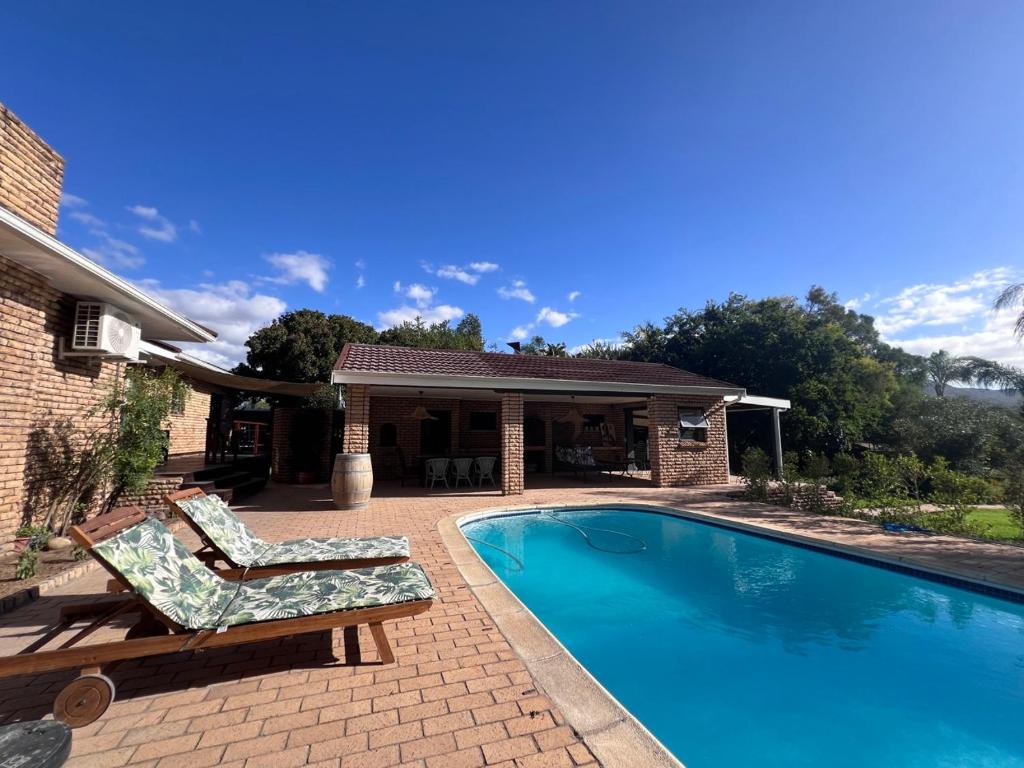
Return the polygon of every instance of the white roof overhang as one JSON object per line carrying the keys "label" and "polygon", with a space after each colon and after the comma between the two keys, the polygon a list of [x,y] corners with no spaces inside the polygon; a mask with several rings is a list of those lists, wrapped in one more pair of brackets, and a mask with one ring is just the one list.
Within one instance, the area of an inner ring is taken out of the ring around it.
{"label": "white roof overhang", "polygon": [[726,397],[726,407],[738,410],[753,410],[766,409],[789,410],[791,407],[791,402],[787,399],[750,395],[745,395],[738,397]]}
{"label": "white roof overhang", "polygon": [[0,255],[44,277],[55,290],[77,297],[111,303],[130,314],[142,325],[142,337],[172,341],[208,342],[217,338],[214,332],[169,309],[135,286],[4,208],[0,207]]}
{"label": "white roof overhang", "polygon": [[330,381],[335,384],[359,384],[429,389],[438,388],[454,389],[527,392],[586,393],[652,395],[660,394],[673,395],[694,395],[719,398],[738,397],[745,395],[745,389],[733,387],[691,386],[547,379],[415,374],[411,373],[334,370]]}

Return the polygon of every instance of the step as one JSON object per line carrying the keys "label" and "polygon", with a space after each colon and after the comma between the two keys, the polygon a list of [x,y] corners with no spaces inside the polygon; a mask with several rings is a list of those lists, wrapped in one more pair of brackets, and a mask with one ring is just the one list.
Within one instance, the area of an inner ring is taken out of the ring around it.
{"label": "step", "polygon": [[234,486],[231,490],[236,501],[241,498],[249,496],[259,492],[266,486],[267,480],[264,478],[252,478],[247,481]]}
{"label": "step", "polygon": [[237,468],[230,464],[223,464],[221,465],[212,465],[202,469],[196,470],[191,473],[191,480],[199,482],[213,480],[237,472]]}
{"label": "step", "polygon": [[248,481],[254,477],[248,472],[234,472],[234,473],[216,478],[213,482],[215,488],[219,489],[226,488],[232,488]]}

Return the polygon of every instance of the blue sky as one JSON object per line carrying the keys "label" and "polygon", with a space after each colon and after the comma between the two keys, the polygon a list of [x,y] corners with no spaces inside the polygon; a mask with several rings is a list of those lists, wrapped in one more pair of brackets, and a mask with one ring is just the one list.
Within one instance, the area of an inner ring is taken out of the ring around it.
{"label": "blue sky", "polygon": [[937,347],[1024,363],[1007,319],[987,310],[998,287],[1024,272],[1024,4],[1016,2],[908,2],[439,3],[21,3],[6,8],[0,97],[68,160],[59,237],[222,333],[205,355],[223,364],[239,359],[246,335],[284,310],[308,306],[348,314],[379,326],[419,314],[431,320],[478,312],[490,342],[536,332],[575,346],[735,291],[753,296],[803,293],[816,282],[877,317],[885,336],[918,353]]}

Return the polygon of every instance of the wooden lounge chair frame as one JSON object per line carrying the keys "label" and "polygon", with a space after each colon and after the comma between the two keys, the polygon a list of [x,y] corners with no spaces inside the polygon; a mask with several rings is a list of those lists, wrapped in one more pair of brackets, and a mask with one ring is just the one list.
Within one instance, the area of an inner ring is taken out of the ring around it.
{"label": "wooden lounge chair frame", "polygon": [[[340,570],[395,564],[407,561],[409,556],[382,558],[346,559],[276,564],[272,565],[245,567],[233,560],[210,540],[203,529],[198,525],[178,506],[177,502],[208,495],[200,488],[188,488],[164,495],[164,500],[172,514],[183,520],[200,539],[203,546],[193,554],[223,578],[230,580],[243,580],[281,575],[299,571]],[[226,563],[230,566],[226,569],[217,570],[215,564],[219,561]]]}
{"label": "wooden lounge chair frame", "polygon": [[[430,609],[433,599],[416,600],[394,605],[354,609],[316,615],[243,624],[217,629],[191,630],[176,624],[135,591],[122,575],[97,556],[96,560],[132,595],[85,604],[63,606],[57,624],[16,655],[0,657],[0,678],[26,674],[37,674],[77,668],[81,674],[57,695],[54,706],[54,717],[75,729],[93,722],[107,710],[115,695],[115,685],[103,672],[126,660],[187,651],[200,651],[367,624],[382,664],[393,664],[394,658],[382,622],[417,615]],[[93,545],[145,520],[146,514],[137,507],[122,507],[70,528],[71,537],[84,549],[91,551]],[[140,612],[140,620],[122,640],[82,646],[78,644],[115,618],[133,612]],[[55,649],[43,650],[54,638],[87,618],[91,622]]]}

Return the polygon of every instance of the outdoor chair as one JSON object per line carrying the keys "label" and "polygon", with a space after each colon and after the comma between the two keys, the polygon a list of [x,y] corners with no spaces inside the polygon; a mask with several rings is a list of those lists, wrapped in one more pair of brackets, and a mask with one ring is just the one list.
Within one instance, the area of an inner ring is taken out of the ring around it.
{"label": "outdoor chair", "polygon": [[[107,710],[115,695],[114,683],[103,673],[124,660],[251,643],[351,626],[368,625],[382,663],[395,661],[382,622],[417,615],[430,609],[435,593],[423,569],[413,562],[347,571],[298,572],[250,581],[228,581],[205,566],[157,519],[148,519],[139,507],[125,507],[93,518],[70,530],[73,539],[88,552],[132,595],[62,607],[58,624],[18,654],[0,658],[0,678],[78,668],[82,673],[56,696],[54,717],[74,728],[94,722]],[[138,612],[141,617],[122,640],[80,645],[81,641],[118,617]],[[87,618],[91,622],[54,650],[42,649]]]}
{"label": "outdoor chair", "polygon": [[[219,560],[240,571],[240,578],[256,578],[303,570],[335,570],[391,564],[408,560],[410,552],[408,539],[403,536],[384,536],[360,538],[305,538],[269,543],[259,538],[242,522],[219,496],[205,494],[200,488],[190,488],[165,495],[164,500],[171,512],[179,517],[199,536],[204,546],[194,554],[212,569]],[[232,578],[229,574],[221,573],[227,578]]]}
{"label": "outdoor chair", "polygon": [[461,481],[465,480],[468,485],[472,487],[471,469],[472,469],[474,460],[471,458],[460,457],[452,459],[451,463],[454,470],[454,485],[457,489]]}
{"label": "outdoor chair", "polygon": [[446,488],[450,486],[447,474],[450,460],[446,458],[435,458],[426,460],[426,482],[432,490],[438,480],[443,481]]}
{"label": "outdoor chair", "polygon": [[481,488],[485,479],[490,481],[493,487],[497,487],[496,481],[493,475],[494,470],[497,459],[493,456],[484,456],[475,458],[475,463],[478,476],[478,484]]}

